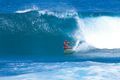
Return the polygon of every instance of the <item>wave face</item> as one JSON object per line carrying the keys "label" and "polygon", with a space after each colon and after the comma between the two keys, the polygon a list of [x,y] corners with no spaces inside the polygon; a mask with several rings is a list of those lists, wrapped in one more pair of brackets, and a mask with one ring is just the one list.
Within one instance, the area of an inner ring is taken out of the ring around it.
{"label": "wave face", "polygon": [[43,11],[27,11],[29,12],[21,13],[4,14],[0,14],[0,52],[1,53],[0,55],[10,58],[10,56],[13,60],[16,57],[20,58],[27,57],[33,57],[34,60],[34,56],[39,56],[38,58],[45,56],[46,58],[49,56],[62,56],[64,55],[63,50],[63,43],[64,39],[73,40],[72,38],[71,38],[73,34],[70,32],[73,32],[76,28],[74,27],[77,27],[75,19],[69,16],[69,14],[67,14],[64,16],[62,16],[58,14],[53,12]]}
{"label": "wave face", "polygon": [[[119,58],[120,54],[119,53],[120,44],[119,43],[120,38],[119,37],[120,30],[119,29],[120,25],[120,21],[118,13],[98,12],[76,12],[75,10],[71,10],[64,12],[56,12],[48,10],[38,10],[36,7],[32,9],[22,10],[17,11],[14,13],[6,13],[8,14],[2,13],[0,15],[0,51],[1,59],[9,59],[13,60],[16,59],[20,60],[24,58],[25,59],[30,59],[42,61],[64,61],[68,60],[73,61],[87,60],[95,58],[106,58],[114,58]],[[73,50],[76,50],[75,54],[68,56],[64,55],[63,44],[64,40],[68,40],[74,43],[72,46],[73,46]]]}

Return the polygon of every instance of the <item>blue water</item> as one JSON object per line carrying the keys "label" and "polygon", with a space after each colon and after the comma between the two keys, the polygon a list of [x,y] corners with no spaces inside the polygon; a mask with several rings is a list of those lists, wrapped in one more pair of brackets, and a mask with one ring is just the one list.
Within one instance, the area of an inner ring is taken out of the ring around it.
{"label": "blue water", "polygon": [[[11,80],[107,80],[105,79],[114,80],[120,80],[119,74],[120,74],[119,68],[120,63],[120,36],[119,38],[120,30],[120,1],[118,0],[38,0],[15,0],[17,1],[9,0],[0,0],[0,80],[8,80],[8,78]],[[63,49],[63,43],[65,39],[71,42],[71,46],[73,47],[74,53],[66,55]]]}

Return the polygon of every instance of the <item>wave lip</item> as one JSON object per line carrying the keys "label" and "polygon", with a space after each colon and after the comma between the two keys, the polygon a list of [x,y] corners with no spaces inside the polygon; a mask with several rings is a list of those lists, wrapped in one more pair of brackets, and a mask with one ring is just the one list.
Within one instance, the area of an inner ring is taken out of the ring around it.
{"label": "wave lip", "polygon": [[18,10],[14,12],[17,13],[25,13],[33,11],[37,11],[40,15],[49,15],[54,16],[60,18],[71,18],[78,15],[76,11],[72,9],[71,10],[59,11],[54,11],[46,9],[39,9],[38,7],[32,6],[34,7],[22,10]]}
{"label": "wave lip", "polygon": [[57,12],[46,10],[40,10],[39,13],[41,15],[46,15],[44,14],[55,16],[61,18],[69,18],[73,17],[77,15],[76,11],[72,10],[71,10],[64,12]]}
{"label": "wave lip", "polygon": [[21,10],[15,12],[17,13],[24,13],[32,11],[34,11],[34,9],[27,9],[25,10]]}
{"label": "wave lip", "polygon": [[34,6],[31,8],[26,9],[22,10],[18,10],[14,12],[16,13],[25,13],[38,10],[38,7]]}

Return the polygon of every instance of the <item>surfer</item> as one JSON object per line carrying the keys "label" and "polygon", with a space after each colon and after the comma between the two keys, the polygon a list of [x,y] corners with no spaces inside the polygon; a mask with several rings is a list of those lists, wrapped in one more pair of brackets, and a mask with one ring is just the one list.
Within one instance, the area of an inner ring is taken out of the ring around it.
{"label": "surfer", "polygon": [[70,42],[66,40],[64,42],[64,53],[67,54],[71,54],[75,52],[75,50],[74,52],[71,46],[70,47]]}
{"label": "surfer", "polygon": [[66,39],[64,42],[64,50],[69,49],[71,49],[69,46],[70,41],[69,43]]}

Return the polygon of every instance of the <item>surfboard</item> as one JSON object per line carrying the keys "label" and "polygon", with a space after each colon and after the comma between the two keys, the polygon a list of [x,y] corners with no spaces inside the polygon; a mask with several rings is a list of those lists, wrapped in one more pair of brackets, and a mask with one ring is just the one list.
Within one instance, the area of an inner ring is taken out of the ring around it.
{"label": "surfboard", "polygon": [[64,52],[64,54],[71,54],[75,52],[74,50],[70,49],[65,49]]}

